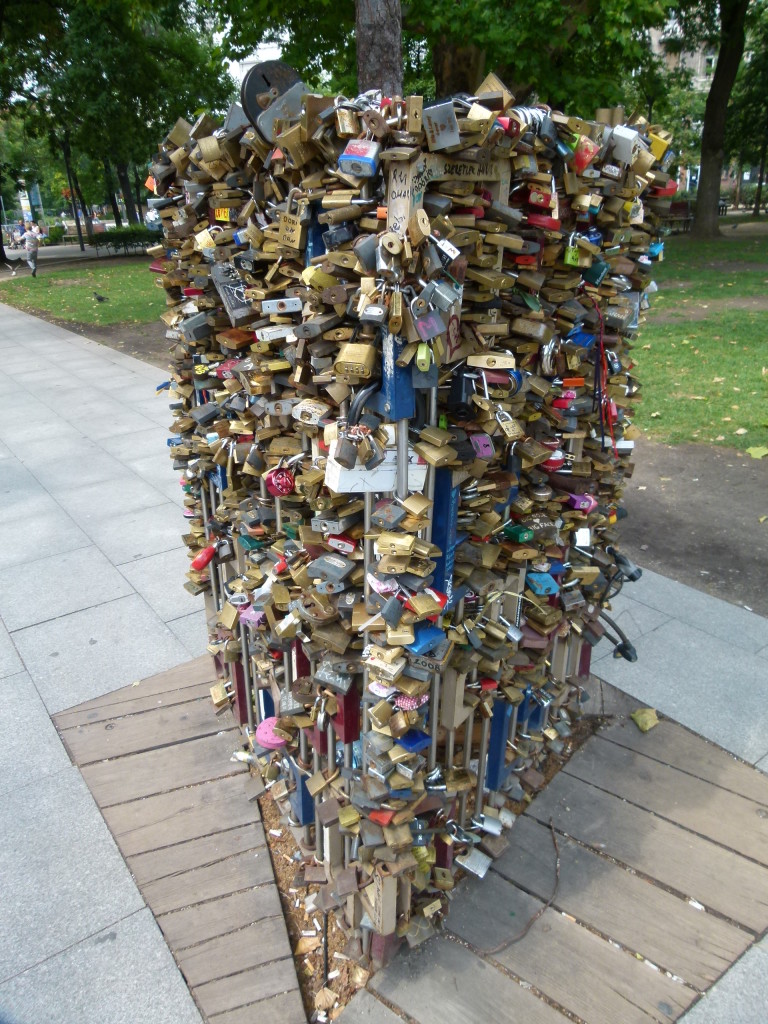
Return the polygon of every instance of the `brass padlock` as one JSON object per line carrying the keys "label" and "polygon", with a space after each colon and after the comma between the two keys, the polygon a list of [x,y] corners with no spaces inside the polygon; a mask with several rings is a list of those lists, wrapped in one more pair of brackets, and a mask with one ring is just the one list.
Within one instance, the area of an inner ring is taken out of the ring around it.
{"label": "brass padlock", "polygon": [[334,370],[338,375],[359,377],[364,380],[370,379],[373,375],[376,363],[376,350],[373,344],[368,343],[349,342],[342,344],[334,364]]}
{"label": "brass padlock", "polygon": [[278,225],[278,244],[299,250],[306,248],[307,229],[311,218],[306,201],[298,202],[295,210],[293,204],[297,196],[302,195],[298,189],[291,189],[286,200],[286,209],[279,212]]}

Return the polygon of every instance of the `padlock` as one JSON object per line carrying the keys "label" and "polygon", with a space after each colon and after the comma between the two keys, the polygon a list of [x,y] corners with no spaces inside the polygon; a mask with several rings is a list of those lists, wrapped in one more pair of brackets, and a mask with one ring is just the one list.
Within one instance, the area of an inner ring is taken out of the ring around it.
{"label": "padlock", "polygon": [[563,259],[566,264],[570,266],[579,266],[579,250],[575,243],[575,233],[572,233],[569,238],[568,242],[566,246]]}
{"label": "padlock", "polygon": [[502,432],[507,439],[511,441],[517,441],[525,436],[525,432],[516,419],[508,412],[499,407],[495,413],[495,418]]}
{"label": "padlock", "polygon": [[358,342],[350,341],[342,344],[334,364],[335,371],[338,375],[356,377],[366,381],[374,375],[377,352],[375,346],[369,342]]}
{"label": "padlock", "polygon": [[[311,220],[311,214],[305,200],[299,200],[298,197],[303,195],[299,189],[291,189],[287,195],[285,210],[280,211],[278,217],[278,243],[298,250],[304,249],[306,245],[308,227]],[[294,201],[297,204],[294,208]]]}
{"label": "padlock", "polygon": [[[277,466],[267,472],[264,476],[265,485],[268,492],[275,497],[283,497],[293,493],[295,486],[295,478],[290,466],[296,463],[297,459],[287,460],[288,464],[284,466],[285,458],[281,458]],[[298,459],[302,458],[304,456],[299,456]]]}
{"label": "padlock", "polygon": [[359,438],[353,438],[348,432],[341,432],[338,437],[333,455],[334,460],[343,468],[349,470],[353,469],[357,461]]}

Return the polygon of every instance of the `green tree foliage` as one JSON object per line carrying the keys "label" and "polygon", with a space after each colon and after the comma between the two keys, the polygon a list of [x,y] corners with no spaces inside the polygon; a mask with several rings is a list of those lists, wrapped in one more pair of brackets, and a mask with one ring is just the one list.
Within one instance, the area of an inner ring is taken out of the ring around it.
{"label": "green tree foliage", "polygon": [[[542,0],[523,6],[510,0],[465,0],[461,4],[446,0],[424,0],[403,4],[404,91],[414,91],[414,86],[427,95],[442,95],[451,91],[473,90],[488,71],[496,71],[522,101],[536,94],[539,99],[558,107],[588,94],[590,107],[619,101],[621,70],[638,62],[646,47],[639,33],[645,28],[663,24],[668,8],[667,0],[577,0],[565,4],[560,0]],[[236,56],[249,55],[261,41],[279,43],[285,61],[298,69],[308,84],[355,94],[355,0],[317,0],[311,5],[289,5],[271,0],[246,0],[245,4],[227,0],[218,0],[214,8],[228,45]]]}
{"label": "green tree foliage", "polygon": [[[34,0],[30,5],[8,0],[0,5],[0,118],[22,123],[28,151],[32,152],[31,140],[44,139],[60,164],[64,149],[68,152],[83,205],[105,201],[104,168],[116,167],[124,192],[130,192],[128,169],[132,163],[143,170],[159,139],[178,116],[194,117],[201,108],[224,110],[235,91],[223,55],[194,5],[148,4],[143,0]],[[0,136],[0,173],[7,188],[19,177],[18,160],[7,154]]]}
{"label": "green tree foliage", "polygon": [[727,156],[736,161],[739,167],[759,165],[759,178],[754,197],[755,213],[759,213],[762,196],[762,185],[766,162],[766,149],[768,145],[768,4],[763,2],[753,6],[748,21],[745,56],[736,81],[729,106],[725,140],[725,151]]}
{"label": "green tree foliage", "polygon": [[721,176],[724,160],[728,104],[744,51],[746,18],[750,4],[763,0],[701,0],[696,4],[674,6],[677,31],[668,41],[668,46],[691,52],[702,46],[716,50],[717,58],[709,91],[706,97],[701,140],[700,161],[701,170],[697,196],[696,216],[692,231],[700,239],[716,238],[719,234],[718,209]]}

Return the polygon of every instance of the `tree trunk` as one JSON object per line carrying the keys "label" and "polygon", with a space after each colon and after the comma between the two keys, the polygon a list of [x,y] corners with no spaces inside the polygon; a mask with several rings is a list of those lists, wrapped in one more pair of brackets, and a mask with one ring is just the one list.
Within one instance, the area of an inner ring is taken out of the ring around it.
{"label": "tree trunk", "polygon": [[720,236],[718,210],[721,178],[724,155],[724,137],[728,103],[744,50],[745,33],[744,24],[749,0],[720,0],[720,43],[717,62],[706,103],[701,146],[701,168],[697,195],[696,214],[691,232],[692,236],[701,239],[712,239]]}
{"label": "tree trunk", "polygon": [[128,165],[124,163],[118,163],[116,167],[118,180],[125,204],[126,216],[129,224],[137,223],[138,219],[132,193],[131,186],[128,174]]}
{"label": "tree trunk", "polygon": [[137,167],[134,165],[133,169],[134,177],[134,184],[136,200],[136,206],[138,214],[138,218],[140,223],[144,224],[141,199],[141,184]]}
{"label": "tree trunk", "polygon": [[473,44],[462,46],[456,44],[443,35],[438,46],[433,48],[433,71],[435,79],[437,98],[447,97],[455,93],[462,92],[473,94],[485,76],[485,50]]}
{"label": "tree trunk", "polygon": [[402,17],[400,0],[356,0],[356,31],[358,86],[360,92],[379,88],[384,96],[402,96],[403,85],[402,30]]}
{"label": "tree trunk", "polygon": [[93,229],[92,216],[85,202],[81,187],[74,166],[71,166],[71,173],[75,194],[79,203],[85,223],[86,232],[90,239],[93,235]]}
{"label": "tree trunk", "polygon": [[762,193],[766,162],[766,155],[768,148],[768,134],[763,137],[760,153],[760,160],[757,186],[754,203],[753,215],[759,218],[762,199]]}
{"label": "tree trunk", "polygon": [[734,192],[733,201],[734,208],[738,209],[741,203],[742,193],[743,167],[743,160],[740,156],[737,166],[737,178]]}
{"label": "tree trunk", "polygon": [[122,221],[115,193],[114,183],[110,163],[106,159],[102,161],[104,170],[105,182],[109,202],[111,206],[116,228],[122,227]]}

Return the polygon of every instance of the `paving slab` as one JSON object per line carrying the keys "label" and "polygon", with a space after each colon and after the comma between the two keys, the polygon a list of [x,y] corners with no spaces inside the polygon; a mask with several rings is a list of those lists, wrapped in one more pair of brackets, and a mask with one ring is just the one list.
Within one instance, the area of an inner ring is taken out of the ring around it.
{"label": "paving slab", "polygon": [[681,1024],[764,1024],[768,1017],[768,938],[752,948],[681,1018]]}
{"label": "paving slab", "polygon": [[[70,766],[51,776],[14,789],[3,795],[4,828],[0,834],[0,875],[3,879],[3,912],[0,916],[0,983],[144,906],[140,895],[78,770]],[[35,1019],[48,1021],[49,1017],[45,1014]],[[0,997],[0,1006],[8,1006]]]}
{"label": "paving slab", "polygon": [[[48,461],[36,464],[33,471],[37,482],[55,496],[57,492],[69,490],[76,485],[83,486],[121,478],[125,471],[122,463],[103,451],[94,451],[85,460],[75,447],[72,453],[56,457]],[[78,442],[82,435],[76,431],[76,435]]]}
{"label": "paving slab", "polygon": [[[182,508],[185,495],[180,483],[181,474],[171,469],[171,463],[165,448],[159,445],[156,454],[135,458],[129,458],[125,460],[127,466],[140,477],[149,483],[157,490],[176,505]],[[178,532],[183,532],[183,525]]]}
{"label": "paving slab", "polygon": [[17,631],[13,635],[13,640],[50,714],[179,664],[188,658],[187,651],[176,637],[138,595],[131,595],[100,606],[73,613]]}
{"label": "paving slab", "polygon": [[164,504],[128,512],[88,524],[84,529],[115,566],[180,547],[184,521],[178,506],[167,499]]}
{"label": "paving slab", "polygon": [[[594,664],[594,671],[602,678],[748,761],[753,763],[768,753],[768,676],[765,659],[739,646],[737,637],[732,644],[708,632],[709,620],[700,621],[699,628],[672,620],[634,642],[639,657],[635,664],[610,657],[602,657]],[[763,622],[759,617],[704,595],[698,595],[738,616]]]}
{"label": "paving slab", "polygon": [[33,683],[27,671],[4,677],[0,693],[0,794],[19,788],[44,777],[55,774],[69,766],[70,760]]}
{"label": "paving slab", "polygon": [[57,500],[78,524],[92,524],[131,512],[164,504],[169,500],[161,493],[126,467],[121,478],[95,484],[77,485],[57,493]]}
{"label": "paving slab", "polygon": [[41,499],[46,507],[50,509],[50,500],[39,480],[24,466],[16,459],[5,459],[0,465],[0,504],[5,518],[21,514],[29,514],[35,506],[35,502]]}
{"label": "paving slab", "polygon": [[165,443],[167,433],[154,424],[129,435],[116,435],[98,440],[99,446],[116,458],[128,464],[136,460],[161,454],[165,457],[167,474],[172,477],[173,473],[168,456],[168,450]]}
{"label": "paving slab", "polygon": [[91,543],[89,537],[80,528],[46,492],[41,492],[41,496],[31,500],[26,515],[18,505],[13,508],[13,515],[0,516],[0,524],[6,533],[13,538],[13,543],[0,546],[0,568],[5,569],[50,557],[57,558],[65,553],[88,547]]}
{"label": "paving slab", "polygon": [[6,568],[0,571],[0,615],[11,632],[73,612],[103,604],[133,594],[134,588],[95,546],[86,546],[70,552],[57,553],[55,557],[47,557]]}
{"label": "paving slab", "polygon": [[0,986],[0,1019],[5,1024],[106,1024],[201,1024],[202,1018],[149,910],[142,909],[87,935],[74,945]]}
{"label": "paving slab", "polygon": [[34,476],[36,466],[63,458],[80,458],[85,461],[96,455],[103,454],[103,450],[97,444],[66,425],[62,424],[65,429],[52,436],[31,438],[19,437],[8,442],[10,447],[16,456]]}
{"label": "paving slab", "polygon": [[166,622],[184,617],[202,609],[202,598],[194,596],[184,589],[183,584],[190,562],[185,549],[177,547],[171,550],[121,565],[119,570],[136,592],[140,594],[161,619]]}
{"label": "paving slab", "polygon": [[367,990],[363,989],[356,993],[337,1019],[344,1024],[402,1024],[403,1018],[396,1014],[386,1006]]}
{"label": "paving slab", "polygon": [[2,622],[0,622],[0,679],[16,675],[24,670],[24,665],[16,647],[8,632]]}
{"label": "paving slab", "polygon": [[[733,646],[753,653],[768,644],[768,619],[742,608],[735,606],[644,568],[642,578],[634,583],[626,584],[623,593],[633,601],[644,604],[666,614],[669,618],[699,629],[705,624],[709,635],[727,642]],[[623,595],[614,604],[618,607]]]}
{"label": "paving slab", "polygon": [[97,440],[101,438],[124,435],[145,430],[151,425],[151,421],[140,412],[107,399],[106,404],[111,407],[105,413],[96,412],[93,408],[84,410],[84,416],[71,417],[70,421],[75,428],[81,431],[84,435]]}
{"label": "paving slab", "polygon": [[182,644],[190,657],[195,658],[205,653],[207,648],[207,628],[204,610],[201,608],[193,613],[167,622],[167,626]]}

